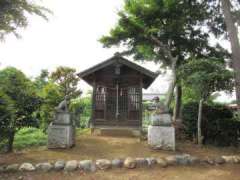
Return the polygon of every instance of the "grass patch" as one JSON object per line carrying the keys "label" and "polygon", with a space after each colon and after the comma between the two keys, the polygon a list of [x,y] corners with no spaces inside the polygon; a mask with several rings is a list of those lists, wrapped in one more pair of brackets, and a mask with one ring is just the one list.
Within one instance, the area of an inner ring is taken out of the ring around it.
{"label": "grass patch", "polygon": [[76,133],[77,137],[79,135],[90,135],[91,133],[91,129],[89,128],[78,128],[76,129]]}
{"label": "grass patch", "polygon": [[15,149],[19,150],[25,148],[36,146],[43,146],[47,144],[47,135],[42,132],[42,130],[35,128],[22,128],[20,131],[19,130],[15,136],[14,145],[13,143],[14,149]]}
{"label": "grass patch", "polygon": [[[47,144],[47,134],[44,134],[42,130],[41,129],[33,128],[22,128],[20,131],[19,130],[15,136],[14,145],[14,149],[20,150],[25,148],[42,146],[46,146]],[[76,129],[76,133],[77,137],[79,135],[90,134],[90,129],[84,129],[78,128],[80,129]]]}
{"label": "grass patch", "polygon": [[[45,135],[41,129],[33,128],[23,128],[16,133],[13,145],[13,149],[16,150],[21,150],[27,148],[43,146],[46,146],[47,144],[47,140],[48,138],[46,133]],[[81,128],[77,128],[76,131],[76,137],[78,137],[82,135],[89,135],[91,134],[91,130],[88,128],[83,129]],[[0,153],[3,152],[7,142],[7,139],[4,139],[0,141]]]}

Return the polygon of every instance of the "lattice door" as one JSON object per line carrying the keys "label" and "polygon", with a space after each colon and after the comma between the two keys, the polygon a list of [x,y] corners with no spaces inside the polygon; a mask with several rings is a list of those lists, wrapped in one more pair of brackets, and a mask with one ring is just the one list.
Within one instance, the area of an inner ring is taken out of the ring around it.
{"label": "lattice door", "polygon": [[140,113],[141,97],[141,91],[140,87],[129,87],[128,92],[128,105],[129,117],[128,115],[129,120],[139,120],[140,118]]}

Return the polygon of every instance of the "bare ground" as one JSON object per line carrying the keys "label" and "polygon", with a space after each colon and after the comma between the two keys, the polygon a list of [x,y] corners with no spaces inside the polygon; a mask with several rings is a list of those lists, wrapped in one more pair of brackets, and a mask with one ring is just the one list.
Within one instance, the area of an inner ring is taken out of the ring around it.
{"label": "bare ground", "polygon": [[[162,157],[174,154],[186,153],[200,157],[214,157],[222,155],[233,155],[240,154],[240,149],[236,148],[220,148],[209,146],[207,146],[200,148],[196,145],[190,142],[178,142],[176,152],[158,151],[150,149],[145,141],[139,141],[137,138],[97,136],[92,136],[88,134],[83,134],[77,137],[76,145],[74,148],[65,150],[49,150],[45,147],[35,148],[9,154],[0,155],[0,165],[15,163],[29,162],[33,163],[46,161],[51,162],[59,159],[70,160],[77,160],[90,159],[95,160],[101,158],[113,159],[114,158],[124,158],[129,156],[134,157]],[[77,171],[71,174],[65,174],[62,172],[39,173],[7,174],[0,175],[0,179],[16,179],[20,176],[23,176],[27,180],[46,180],[56,180],[61,179],[65,180],[72,179],[106,180],[110,179],[123,180],[121,179],[136,180],[160,179],[163,180],[192,180],[190,179],[199,180],[210,180],[214,179],[223,180],[229,179],[230,180],[240,180],[240,165],[206,166],[198,165],[200,166],[188,167],[171,167],[164,169],[159,168],[147,169],[125,170],[121,169],[115,170],[110,170],[107,172],[99,172],[91,174],[84,174],[79,171]]]}
{"label": "bare ground", "polygon": [[39,173],[33,172],[35,173],[28,173],[8,174],[0,175],[0,180],[15,180],[21,177],[25,180],[77,180],[81,179],[86,180],[240,180],[240,165],[224,165],[222,166],[200,166],[188,167],[184,166],[178,167],[169,167],[165,169],[160,168],[146,169],[125,170],[127,169],[108,170],[107,172],[101,171],[94,173],[89,173],[85,174],[79,171],[72,173],[57,172]]}

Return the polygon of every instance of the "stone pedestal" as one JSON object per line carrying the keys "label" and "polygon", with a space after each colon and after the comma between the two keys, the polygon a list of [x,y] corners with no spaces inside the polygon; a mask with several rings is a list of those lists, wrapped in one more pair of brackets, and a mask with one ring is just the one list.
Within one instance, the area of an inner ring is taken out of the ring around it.
{"label": "stone pedestal", "polygon": [[167,113],[164,113],[160,114],[152,114],[151,117],[151,125],[154,126],[171,126],[172,122],[171,117],[171,115]]}
{"label": "stone pedestal", "polygon": [[53,122],[49,125],[48,130],[48,148],[69,148],[75,145],[75,127],[71,119],[71,114],[67,112],[57,112],[55,116],[55,118]]}
{"label": "stone pedestal", "polygon": [[154,126],[149,126],[148,129],[148,143],[152,148],[156,149],[171,150],[175,150],[175,132],[174,127],[170,127]]}

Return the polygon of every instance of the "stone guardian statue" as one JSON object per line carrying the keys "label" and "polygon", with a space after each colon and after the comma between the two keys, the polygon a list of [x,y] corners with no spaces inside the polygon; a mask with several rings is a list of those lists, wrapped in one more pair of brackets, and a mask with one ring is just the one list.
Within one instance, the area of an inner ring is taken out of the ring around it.
{"label": "stone guardian statue", "polygon": [[75,143],[75,125],[73,121],[73,118],[71,114],[68,109],[68,106],[69,98],[66,96],[63,101],[62,100],[56,108],[55,106],[55,115],[53,120],[51,124],[49,125],[48,130],[48,148],[68,148],[72,147]]}

